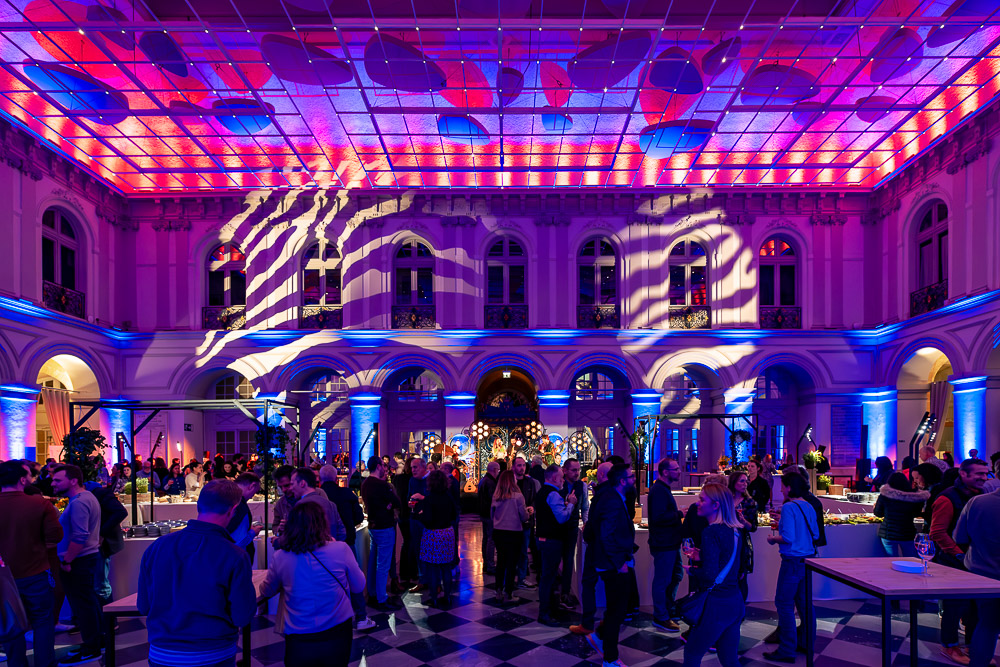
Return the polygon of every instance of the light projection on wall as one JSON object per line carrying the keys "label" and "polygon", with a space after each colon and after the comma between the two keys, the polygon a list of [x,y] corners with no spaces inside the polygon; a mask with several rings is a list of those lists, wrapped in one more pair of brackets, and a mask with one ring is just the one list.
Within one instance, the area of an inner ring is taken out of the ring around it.
{"label": "light projection on wall", "polygon": [[457,187],[777,185],[794,184],[872,187],[990,101],[1000,91],[997,3],[986,0],[907,0],[681,3],[545,0],[510,2],[258,2],[83,0],[12,0],[2,8],[0,110],[125,193],[297,187]]}

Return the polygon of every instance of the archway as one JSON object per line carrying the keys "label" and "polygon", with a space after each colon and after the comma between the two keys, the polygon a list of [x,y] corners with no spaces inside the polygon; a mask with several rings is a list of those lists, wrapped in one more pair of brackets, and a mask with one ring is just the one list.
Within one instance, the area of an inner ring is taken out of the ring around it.
{"label": "archway", "polygon": [[[36,412],[34,453],[26,447],[25,457],[44,463],[48,458],[61,459],[62,449],[62,438],[69,433],[73,417],[69,410],[69,402],[100,398],[100,390],[96,375],[84,360],[69,354],[60,354],[49,359],[41,366],[36,380],[41,389]],[[83,425],[93,429],[100,429],[100,418],[96,414]]]}
{"label": "archway", "polygon": [[[570,386],[569,427],[571,433],[588,427],[601,453],[612,453],[627,447],[627,438],[618,425],[619,419],[631,429],[630,383],[621,371],[609,366],[595,365],[583,368],[575,374]],[[586,463],[593,457],[583,456]]]}
{"label": "archway", "polygon": [[523,427],[531,422],[539,420],[537,389],[534,379],[523,370],[513,367],[504,367],[488,371],[481,379],[477,391],[475,420],[503,427],[509,431]]}
{"label": "archway", "polygon": [[303,428],[300,438],[305,453],[329,462],[338,455],[350,453],[350,438],[351,416],[348,379],[339,371],[331,368],[312,367],[294,377],[289,384],[290,401],[298,404]]}
{"label": "archway", "polygon": [[[948,380],[954,371],[947,355],[937,348],[928,346],[915,351],[901,367],[897,380],[897,431],[900,442],[897,452],[897,459],[910,454],[910,442],[914,447],[914,455],[921,444],[932,443],[939,452],[954,452],[954,423],[952,386]],[[932,421],[929,429],[914,440],[925,414],[929,414]]]}
{"label": "archway", "polygon": [[798,462],[806,450],[797,451],[797,446],[808,425],[816,421],[815,403],[806,399],[815,389],[814,381],[804,369],[793,363],[781,362],[767,367],[756,379],[753,391],[752,411],[757,414],[757,432],[751,446],[751,453],[763,459],[769,454],[778,465],[790,455]]}
{"label": "archway", "polygon": [[393,372],[382,385],[382,404],[386,425],[378,430],[381,438],[377,451],[380,455],[393,454],[399,451],[418,454],[424,437],[433,433],[444,438],[445,418],[445,406],[443,396],[443,382],[436,373],[420,366],[409,366]]}
{"label": "archway", "polygon": [[[653,459],[658,460],[664,457],[671,457],[678,461],[683,471],[690,473],[713,469],[717,456],[724,451],[724,430],[719,422],[713,419],[676,417],[661,421]],[[672,370],[663,381],[660,413],[678,415],[716,414],[724,412],[724,408],[716,406],[720,379],[711,370],[698,364],[684,364]]]}

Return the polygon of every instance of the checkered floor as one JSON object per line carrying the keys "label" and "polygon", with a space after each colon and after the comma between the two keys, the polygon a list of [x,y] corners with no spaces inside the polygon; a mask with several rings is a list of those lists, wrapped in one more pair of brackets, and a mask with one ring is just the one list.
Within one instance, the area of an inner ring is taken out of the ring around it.
{"label": "checkered floor", "polygon": [[[419,665],[477,667],[503,665],[555,667],[600,664],[601,660],[584,639],[570,634],[563,628],[552,628],[537,624],[537,592],[520,590],[521,602],[509,607],[493,603],[493,590],[485,588],[479,558],[463,560],[459,594],[451,610],[443,611],[421,605],[419,595],[406,594],[404,608],[392,614],[374,613],[377,628],[354,635],[352,665],[406,667]],[[881,664],[880,606],[872,600],[823,601],[816,606],[819,621],[817,667],[840,667]],[[645,608],[636,621],[622,629],[621,658],[629,667],[682,663],[683,644],[679,636],[653,630],[649,610]],[[747,666],[769,665],[761,653],[774,647],[761,642],[776,626],[776,615],[772,604],[752,604],[742,625],[741,662]],[[142,619],[122,619],[118,636],[118,665],[125,667],[146,666],[146,635]],[[283,664],[283,638],[274,632],[270,618],[255,618],[252,642],[253,667]],[[920,613],[919,653],[921,666],[953,665],[940,655],[937,613]],[[893,615],[894,665],[909,665],[908,614]],[[479,520],[464,517],[460,531],[462,553],[479,554]],[[57,640],[62,646],[80,635],[59,635]],[[719,664],[712,654],[705,657],[704,665]],[[799,657],[796,664],[805,665],[804,655]]]}

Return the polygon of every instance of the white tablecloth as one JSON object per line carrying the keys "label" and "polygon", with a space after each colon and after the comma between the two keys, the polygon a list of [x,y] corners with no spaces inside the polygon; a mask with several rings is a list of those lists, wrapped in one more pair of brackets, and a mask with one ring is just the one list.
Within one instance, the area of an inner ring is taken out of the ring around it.
{"label": "white tablecloth", "polygon": [[[152,511],[153,521],[188,520],[197,518],[197,504],[193,501],[184,501],[182,502],[170,503],[156,502]],[[249,501],[248,505],[254,520],[263,521],[264,501]],[[150,522],[150,503],[139,502],[138,507],[144,523]],[[272,519],[274,502],[268,502],[268,512]],[[131,499],[126,499],[125,505],[131,517]]]}

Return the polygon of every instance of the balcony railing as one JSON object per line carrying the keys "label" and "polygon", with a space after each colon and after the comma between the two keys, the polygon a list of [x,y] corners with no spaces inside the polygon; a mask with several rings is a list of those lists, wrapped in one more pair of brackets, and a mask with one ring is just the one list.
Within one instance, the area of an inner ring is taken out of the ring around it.
{"label": "balcony railing", "polygon": [[911,293],[910,298],[910,313],[911,317],[926,313],[940,308],[945,305],[948,295],[948,281],[944,280],[935,284],[920,289]]}
{"label": "balcony railing", "polygon": [[299,324],[299,329],[343,329],[343,319],[342,306],[336,305],[309,305],[302,307],[300,311]]}
{"label": "balcony railing", "polygon": [[490,329],[526,329],[528,326],[528,305],[501,305],[485,306],[485,307],[485,328]]}
{"label": "balcony railing", "polygon": [[203,308],[203,328],[210,330],[240,330],[246,327],[245,305],[237,305],[235,306],[208,306]]}
{"label": "balcony railing", "polygon": [[765,329],[801,329],[801,308],[792,306],[761,306],[759,310],[760,328]]}
{"label": "balcony railing", "polygon": [[577,328],[586,329],[595,329],[606,328],[615,329],[620,328],[620,320],[618,307],[615,305],[580,305],[577,309]]}
{"label": "balcony railing", "polygon": [[43,281],[43,303],[46,308],[83,319],[86,317],[84,293],[47,281]]}
{"label": "balcony railing", "polygon": [[432,329],[436,328],[435,306],[431,305],[420,305],[416,306],[392,306],[392,328],[397,329]]}
{"label": "balcony railing", "polygon": [[669,327],[672,329],[706,329],[711,328],[711,309],[709,306],[695,305],[690,306],[669,306]]}

